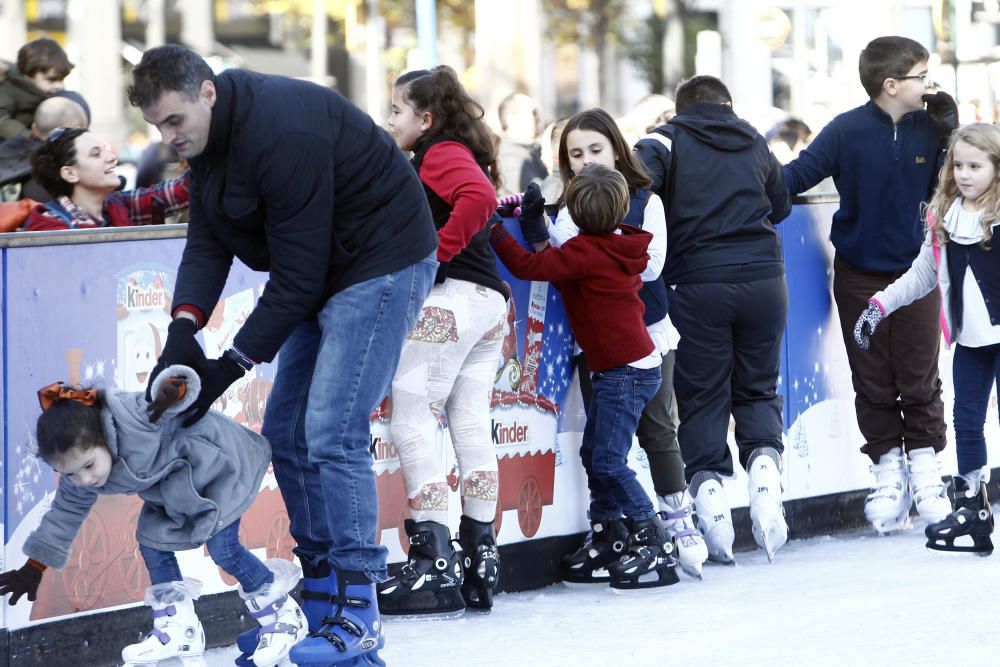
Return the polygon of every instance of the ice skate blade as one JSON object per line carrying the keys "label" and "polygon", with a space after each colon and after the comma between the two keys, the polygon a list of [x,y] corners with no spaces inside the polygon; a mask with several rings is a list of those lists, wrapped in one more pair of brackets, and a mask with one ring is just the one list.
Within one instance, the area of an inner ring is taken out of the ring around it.
{"label": "ice skate blade", "polygon": [[732,567],[736,566],[736,562],[732,553],[717,554],[709,552],[708,562],[713,564],[726,566],[728,567]]}
{"label": "ice skate blade", "polygon": [[651,571],[637,577],[630,577],[618,580],[612,579],[610,587],[613,592],[627,591],[669,586],[679,582],[675,567],[671,566],[656,570]]}
{"label": "ice skate blade", "polygon": [[142,661],[129,661],[123,662],[123,667],[146,667],[150,666],[165,667],[207,667],[207,662],[202,654],[185,656],[174,656],[160,660]]}
{"label": "ice skate blade", "polygon": [[894,520],[879,521],[871,522],[876,533],[880,536],[886,536],[900,533],[912,529],[912,522],[908,514],[901,520],[898,519]]}
{"label": "ice skate blade", "polygon": [[462,609],[449,611],[424,613],[416,612],[412,612],[390,613],[385,611],[381,611],[381,617],[384,622],[393,622],[398,620],[411,621],[426,621],[449,620],[459,618],[463,616],[467,609]]}
{"label": "ice skate blade", "polygon": [[689,565],[681,564],[679,566],[686,576],[699,581],[703,580],[702,564],[690,564]]}

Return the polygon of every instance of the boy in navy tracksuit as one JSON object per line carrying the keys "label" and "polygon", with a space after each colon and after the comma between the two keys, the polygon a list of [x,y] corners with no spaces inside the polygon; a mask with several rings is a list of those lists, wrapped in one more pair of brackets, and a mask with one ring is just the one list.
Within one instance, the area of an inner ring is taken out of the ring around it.
{"label": "boy in navy tracksuit", "polygon": [[879,37],[868,44],[859,57],[859,74],[871,102],[836,117],[798,157],[784,168],[785,182],[794,196],[831,175],[840,194],[840,208],[833,216],[831,240],[835,248],[833,294],[838,308],[856,395],[857,420],[867,443],[860,449],[872,459],[876,483],[865,504],[865,516],[881,534],[905,526],[914,499],[921,515],[932,521],[940,520],[950,511],[935,454],[946,446],[938,364],[940,295],[936,290],[895,313],[871,340],[871,349],[864,352],[851,343],[857,315],[867,309],[869,296],[885,288],[908,269],[919,250],[924,230],[919,206],[933,194],[943,146],[958,120],[954,100],[944,92],[928,95],[928,51],[918,43],[903,37]]}
{"label": "boy in navy tracksuit", "polygon": [[751,514],[755,538],[771,557],[788,537],[781,507],[780,472],[783,424],[782,399],[777,393],[781,344],[787,313],[787,293],[780,241],[774,226],[790,213],[789,198],[778,163],[761,135],[733,113],[731,95],[722,80],[700,75],[678,86],[676,97],[677,116],[637,143],[635,150],[652,177],[652,189],[662,197],[667,213],[668,252],[662,277],[670,288],[669,315],[681,336],[676,355],[674,382],[680,420],[678,438],[700,528],[705,535],[710,560],[731,563],[734,528],[720,480],[734,473],[727,440],[730,413],[735,419],[740,462],[749,473]]}

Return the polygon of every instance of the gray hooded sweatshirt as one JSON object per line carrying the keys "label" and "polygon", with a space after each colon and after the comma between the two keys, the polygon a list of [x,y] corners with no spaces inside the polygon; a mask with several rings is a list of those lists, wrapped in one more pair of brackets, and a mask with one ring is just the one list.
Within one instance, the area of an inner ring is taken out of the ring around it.
{"label": "gray hooded sweatshirt", "polygon": [[171,377],[183,377],[188,385],[184,398],[165,412],[157,423],[149,423],[144,393],[112,389],[102,393],[102,416],[106,442],[112,457],[111,475],[102,487],[78,486],[62,476],[50,508],[23,547],[26,556],[54,568],[63,568],[69,559],[73,540],[99,495],[136,494],[145,501],[137,523],[137,540],[141,545],[164,551],[184,550],[199,547],[220,531],[241,517],[256,497],[271,456],[267,439],[213,410],[189,428],[182,427],[180,414],[195,401],[202,385],[195,371],[185,366],[170,366],[155,378],[153,396],[161,382]]}

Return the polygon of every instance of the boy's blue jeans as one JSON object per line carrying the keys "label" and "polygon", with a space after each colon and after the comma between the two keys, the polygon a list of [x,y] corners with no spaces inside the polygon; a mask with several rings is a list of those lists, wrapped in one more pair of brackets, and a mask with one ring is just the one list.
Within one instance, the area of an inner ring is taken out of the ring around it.
{"label": "boy's blue jeans", "polygon": [[418,319],[424,301],[433,286],[438,264],[434,255],[399,271],[355,284],[331,296],[315,319],[301,322],[280,349],[277,373],[265,414],[262,432],[271,442],[274,473],[288,511],[291,535],[297,543],[294,553],[311,566],[326,561],[340,569],[364,572],[371,580],[385,580],[387,549],[376,542],[378,504],[371,452],[370,415],[389,389],[406,335]]}
{"label": "boy's blue jeans", "polygon": [[656,393],[661,383],[661,368],[640,369],[629,366],[621,366],[592,374],[593,395],[583,436],[580,454],[587,476],[591,496],[590,521],[618,520],[623,516],[630,519],[647,519],[656,512],[646,492],[627,463],[627,458],[640,417],[645,406]]}
{"label": "boy's blue jeans", "polygon": [[987,465],[987,450],[984,433],[984,427],[991,391],[995,384],[1000,385],[1000,344],[978,347],[968,347],[957,343],[953,359],[954,405],[954,423],[958,471],[961,476]]}
{"label": "boy's blue jeans", "polygon": [[[210,556],[215,563],[239,582],[244,591],[253,593],[274,580],[274,575],[262,562],[242,545],[239,540],[239,519],[210,538],[206,544]],[[174,553],[140,545],[140,552],[145,562],[153,585],[182,580],[182,576]]]}

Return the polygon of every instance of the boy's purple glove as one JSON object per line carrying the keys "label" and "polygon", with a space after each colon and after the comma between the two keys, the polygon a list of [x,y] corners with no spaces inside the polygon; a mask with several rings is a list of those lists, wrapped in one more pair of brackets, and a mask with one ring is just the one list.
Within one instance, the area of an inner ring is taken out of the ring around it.
{"label": "boy's purple glove", "polygon": [[0,574],[0,595],[10,594],[9,605],[15,605],[23,595],[27,594],[28,601],[35,601],[37,593],[45,567],[44,565],[30,559],[20,569],[8,571]]}
{"label": "boy's purple glove", "polygon": [[868,350],[870,346],[870,342],[869,338],[873,335],[878,325],[885,316],[881,306],[874,301],[870,301],[867,308],[861,315],[855,325],[854,330],[854,338],[857,345],[864,350]]}
{"label": "boy's purple glove", "polygon": [[955,99],[943,90],[938,92],[925,94],[921,97],[926,104],[928,114],[936,129],[938,135],[942,142],[947,141],[953,131],[959,127],[958,108]]}
{"label": "boy's purple glove", "polygon": [[531,183],[523,195],[520,208],[520,223],[522,234],[526,242],[533,244],[546,243],[550,239],[545,219],[544,199],[537,183]]}

